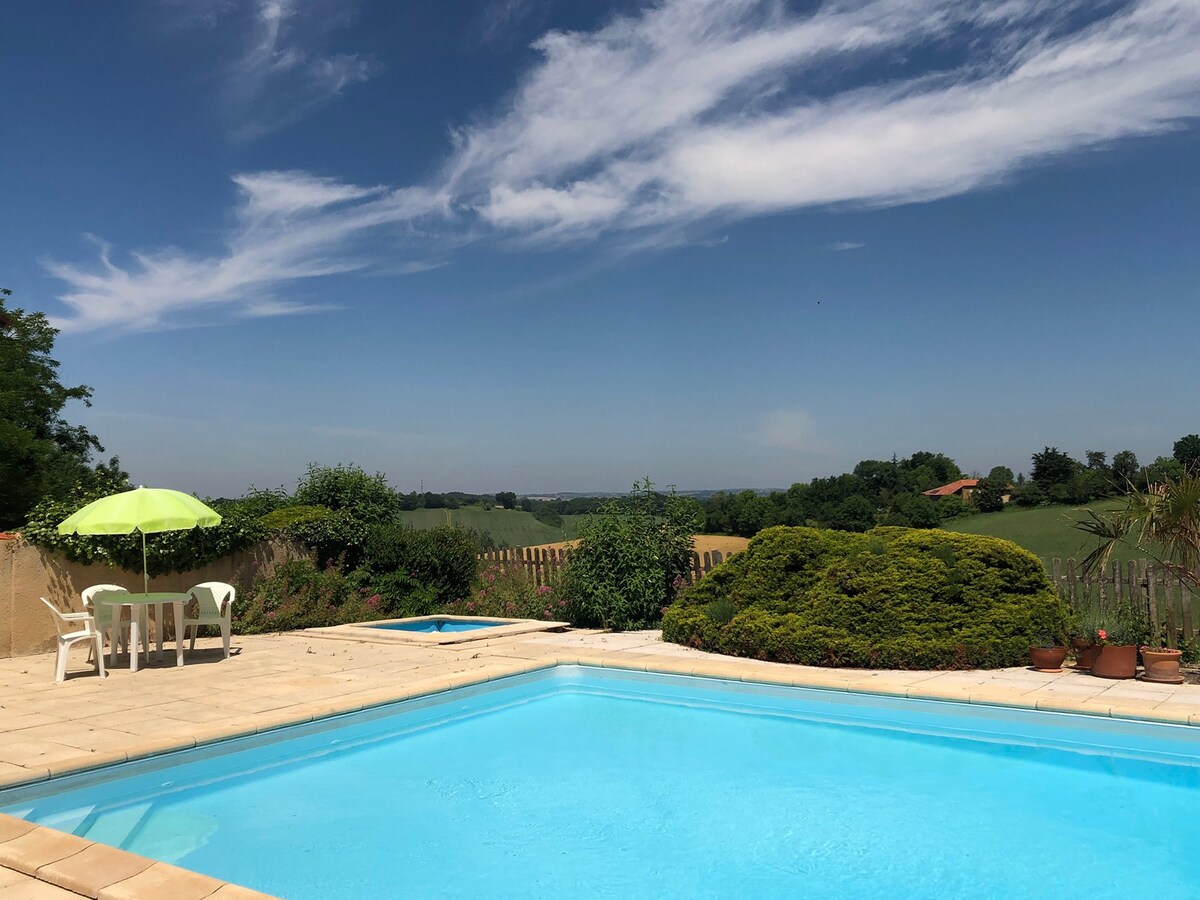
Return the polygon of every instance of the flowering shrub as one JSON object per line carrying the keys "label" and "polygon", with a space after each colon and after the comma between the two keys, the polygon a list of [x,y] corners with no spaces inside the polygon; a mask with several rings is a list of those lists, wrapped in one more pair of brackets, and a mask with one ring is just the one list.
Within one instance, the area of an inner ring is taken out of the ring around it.
{"label": "flowering shrub", "polygon": [[550,583],[538,585],[531,570],[518,562],[492,563],[481,571],[468,597],[443,605],[442,611],[449,614],[471,616],[487,616],[501,618],[521,618],[554,621],[566,620],[568,603],[561,590],[557,577],[552,577]]}
{"label": "flowering shrub", "polygon": [[358,578],[344,574],[335,564],[321,569],[311,560],[288,561],[269,576],[260,576],[238,594],[238,601],[233,608],[233,628],[236,633],[249,634],[328,626],[382,618],[379,595],[361,584]]}

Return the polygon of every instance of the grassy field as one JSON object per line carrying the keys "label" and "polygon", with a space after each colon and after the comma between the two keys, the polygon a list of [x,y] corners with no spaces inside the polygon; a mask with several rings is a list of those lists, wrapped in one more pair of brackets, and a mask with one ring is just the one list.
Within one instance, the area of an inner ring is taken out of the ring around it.
{"label": "grassy field", "polygon": [[[1057,506],[1051,507],[1024,509],[1012,507],[1001,512],[976,515],[957,520],[945,526],[947,530],[986,535],[1008,539],[1031,551],[1046,561],[1054,557],[1082,560],[1096,545],[1095,540],[1072,526],[1073,522],[1085,518],[1084,507],[1076,508]],[[1113,559],[1122,560],[1145,557],[1130,549],[1118,545],[1113,554]],[[1092,508],[1098,512],[1118,507],[1119,501],[1110,500],[1092,504]]]}
{"label": "grassy field", "polygon": [[407,524],[419,529],[429,528],[450,521],[458,525],[491,535],[497,546],[522,547],[546,544],[574,538],[580,516],[564,516],[564,528],[552,528],[539,521],[530,513],[518,510],[486,509],[472,507],[454,510],[440,509],[422,509],[403,512],[402,517]]}

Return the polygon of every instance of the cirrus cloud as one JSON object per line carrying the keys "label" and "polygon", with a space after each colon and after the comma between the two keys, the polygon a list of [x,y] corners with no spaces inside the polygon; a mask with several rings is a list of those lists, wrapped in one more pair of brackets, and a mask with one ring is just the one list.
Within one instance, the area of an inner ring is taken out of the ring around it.
{"label": "cirrus cloud", "polygon": [[[300,172],[247,173],[234,178],[239,197],[223,252],[208,257],[172,248],[138,253],[121,266],[106,247],[93,267],[55,263],[49,269],[69,286],[62,299],[73,311],[62,327],[164,327],[191,307],[230,304],[244,312],[253,304],[274,314],[292,311],[283,297],[262,298],[298,280],[368,267],[370,235],[381,229],[424,233],[417,221],[438,216],[439,228],[412,251],[417,259],[439,259],[463,241],[489,239],[539,246],[614,237],[652,247],[655,239],[757,215],[815,207],[889,205],[930,201],[996,184],[1027,167],[1124,139],[1176,129],[1200,113],[1200,4],[1195,0],[1115,0],[1099,4],[1077,0],[829,0],[803,16],[777,0],[662,0],[589,32],[549,31],[535,45],[541,59],[520,77],[511,98],[491,116],[455,131],[445,164],[429,182],[404,188],[359,186]],[[293,53],[283,30],[293,9],[286,0],[259,0],[264,29],[247,60],[269,80],[313,61]],[[339,88],[355,78],[354,71],[325,56],[325,84]]]}

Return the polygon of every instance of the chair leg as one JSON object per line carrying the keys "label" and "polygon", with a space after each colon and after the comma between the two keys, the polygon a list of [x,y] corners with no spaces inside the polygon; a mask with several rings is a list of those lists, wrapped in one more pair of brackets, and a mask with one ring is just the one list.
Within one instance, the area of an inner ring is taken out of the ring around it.
{"label": "chair leg", "polygon": [[186,628],[190,629],[191,635],[190,640],[189,651],[194,651],[196,638],[199,626],[197,625],[191,625]]}
{"label": "chair leg", "polygon": [[230,655],[231,623],[222,621],[221,626],[224,650],[224,658],[228,659]]}
{"label": "chair leg", "polygon": [[68,645],[59,641],[56,658],[56,668],[55,683],[62,683],[65,679]]}
{"label": "chair leg", "polygon": [[103,657],[103,638],[101,634],[97,633],[93,638],[90,644],[94,645],[95,652],[94,661],[96,667],[100,678],[103,679],[106,675]]}

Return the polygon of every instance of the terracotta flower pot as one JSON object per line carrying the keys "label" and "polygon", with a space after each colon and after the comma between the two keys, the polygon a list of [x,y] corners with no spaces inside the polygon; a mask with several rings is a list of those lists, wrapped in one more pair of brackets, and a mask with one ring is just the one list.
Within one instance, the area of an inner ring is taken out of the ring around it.
{"label": "terracotta flower pot", "polygon": [[1091,667],[1092,674],[1099,677],[1114,679],[1126,679],[1135,677],[1137,670],[1137,655],[1138,649],[1136,645],[1124,645],[1104,644],[1097,647],[1097,652]]}
{"label": "terracotta flower pot", "polygon": [[1067,648],[1060,646],[1047,647],[1037,646],[1030,646],[1030,654],[1033,667],[1042,672],[1061,672],[1062,664],[1066,657]]}
{"label": "terracotta flower pot", "polygon": [[1157,683],[1174,684],[1183,684],[1185,680],[1180,671],[1181,651],[1162,648],[1152,648],[1146,647],[1141,650],[1144,667],[1144,672],[1141,677],[1144,681]]}
{"label": "terracotta flower pot", "polygon": [[1072,643],[1073,654],[1075,659],[1075,668],[1081,670],[1090,670],[1094,661],[1095,657],[1099,650],[1098,646],[1086,640],[1074,639]]}

